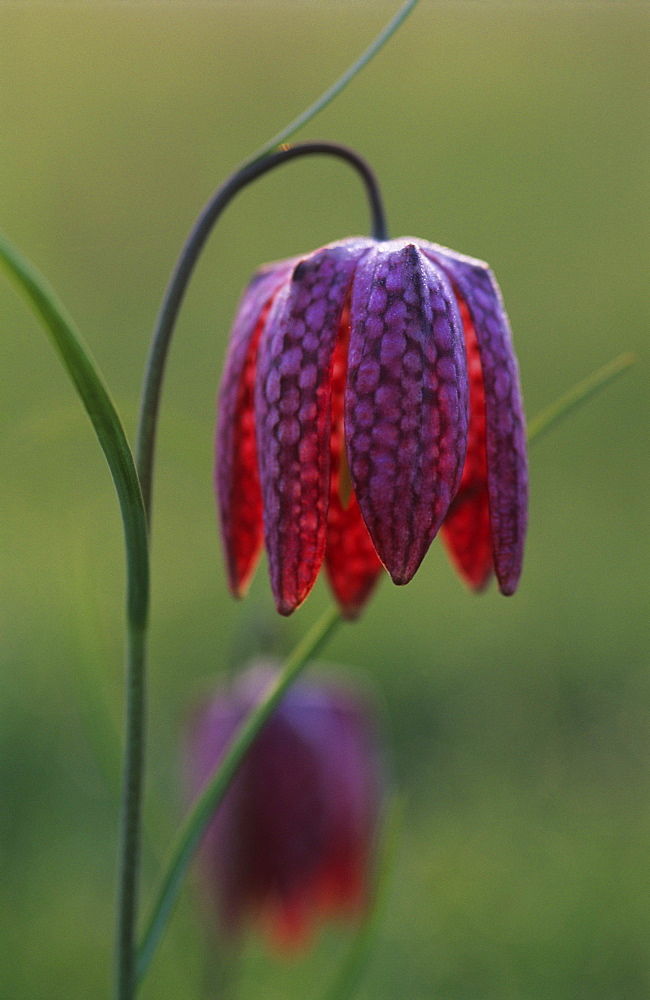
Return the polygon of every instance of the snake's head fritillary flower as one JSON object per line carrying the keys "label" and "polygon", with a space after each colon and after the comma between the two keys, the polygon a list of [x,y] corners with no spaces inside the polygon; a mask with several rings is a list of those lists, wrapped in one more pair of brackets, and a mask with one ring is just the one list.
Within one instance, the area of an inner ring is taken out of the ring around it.
{"label": "snake's head fritillary flower", "polygon": [[[315,924],[325,918],[360,918],[367,900],[369,873],[381,801],[382,776],[373,710],[361,695],[340,685],[320,682],[294,684],[254,742],[205,835],[200,854],[206,894],[225,933],[238,934],[254,922],[283,950],[295,948],[310,941]],[[274,669],[267,663],[246,671],[230,691],[217,694],[197,715],[189,743],[188,774],[191,793],[196,794],[219,762],[237,728],[274,678]]]}
{"label": "snake's head fritillary flower", "polygon": [[231,590],[244,594],[265,539],[273,591],[279,612],[289,615],[309,594],[323,562],[343,613],[354,618],[366,600],[384,566],[398,585],[411,580],[440,527],[457,567],[472,586],[481,589],[495,572],[502,593],[513,594],[520,575],[527,518],[527,464],[524,420],[516,358],[498,286],[487,265],[425,241],[406,238],[392,241],[353,238],[329,245],[306,256],[273,264],[256,273],[243,296],[233,327],[219,401],[216,482]]}

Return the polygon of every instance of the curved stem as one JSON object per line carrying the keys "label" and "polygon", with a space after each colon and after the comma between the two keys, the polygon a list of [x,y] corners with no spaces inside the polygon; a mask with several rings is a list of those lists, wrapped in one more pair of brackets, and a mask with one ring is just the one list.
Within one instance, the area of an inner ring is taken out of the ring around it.
{"label": "curved stem", "polygon": [[207,239],[222,212],[234,197],[246,186],[269,171],[290,161],[308,155],[329,155],[349,163],[359,174],[364,182],[371,209],[373,236],[379,240],[387,239],[385,217],[379,189],[374,173],[365,160],[348,147],[328,142],[312,142],[282,149],[261,159],[257,158],[244,164],[227,180],[222,184],[201,212],[179,256],[163,300],[154,331],[144,380],[137,441],[136,460],[147,518],[151,519],[152,481],[157,417],[167,356],[178,313],[195,266]]}
{"label": "curved stem", "polygon": [[342,620],[337,608],[329,608],[295,648],[264,696],[242,723],[218,768],[196,802],[179,836],[152,912],[138,953],[137,966],[138,982],[145,976],[177,898],[184,877],[198,843],[229,786],[242,759],[254,740],[306,663],[314,657]]}

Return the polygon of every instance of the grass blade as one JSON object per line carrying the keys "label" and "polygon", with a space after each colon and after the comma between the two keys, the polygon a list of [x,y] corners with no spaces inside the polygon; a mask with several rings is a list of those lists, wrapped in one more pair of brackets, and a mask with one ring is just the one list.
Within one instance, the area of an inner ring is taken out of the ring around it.
{"label": "grass blade", "polygon": [[556,400],[528,423],[528,443],[538,439],[557,423],[574,410],[611,383],[636,362],[636,356],[629,352],[625,352],[594,372]]}
{"label": "grass blade", "polygon": [[40,319],[88,414],[111,471],[121,509],[127,552],[127,607],[130,620],[141,627],[145,623],[147,615],[149,578],[147,529],[140,488],[131,450],[120,419],[97,365],[66,311],[46,281],[0,233],[0,261]]}

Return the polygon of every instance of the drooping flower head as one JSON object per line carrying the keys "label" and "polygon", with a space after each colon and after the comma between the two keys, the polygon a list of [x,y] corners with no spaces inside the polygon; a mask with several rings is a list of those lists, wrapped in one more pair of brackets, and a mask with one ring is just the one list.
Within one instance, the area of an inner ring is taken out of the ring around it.
{"label": "drooping flower head", "polygon": [[[257,922],[277,946],[290,949],[308,941],[316,921],[333,917],[354,918],[361,916],[367,896],[370,862],[380,808],[382,781],[374,714],[361,694],[323,681],[295,683],[254,742],[206,833],[200,856],[207,897],[215,907],[223,931],[237,935],[250,922]],[[215,768],[239,725],[274,678],[274,669],[267,663],[245,672],[230,691],[219,693],[198,715],[190,737],[188,763],[190,791],[195,796]]]}
{"label": "drooping flower head", "polygon": [[219,400],[216,482],[230,587],[237,596],[245,592],[265,539],[273,591],[279,612],[289,615],[309,594],[324,560],[333,591],[345,615],[356,616],[385,566],[396,584],[410,581],[439,529],[462,576],[479,590],[495,572],[502,594],[513,594],[520,575],[527,518],[527,465],[524,421],[517,364],[498,286],[487,265],[425,241],[355,238],[334,243],[305,256],[268,265],[254,276],[241,300],[232,331]]}

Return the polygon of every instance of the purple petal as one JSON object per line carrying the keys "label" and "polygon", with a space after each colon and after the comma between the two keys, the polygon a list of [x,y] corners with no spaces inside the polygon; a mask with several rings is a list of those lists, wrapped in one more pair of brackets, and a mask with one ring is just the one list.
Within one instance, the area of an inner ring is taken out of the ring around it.
{"label": "purple petal", "polygon": [[329,494],[332,359],[344,307],[357,261],[373,243],[365,239],[323,248],[298,263],[292,277],[274,302],[260,343],[255,401],[258,450],[263,499],[265,535],[272,585],[279,613],[289,614],[304,600],[314,583],[324,555]]}
{"label": "purple petal", "polygon": [[353,487],[371,538],[395,583],[405,584],[413,576],[440,526],[459,485],[466,451],[468,416],[468,385],[462,326],[453,294],[445,276],[408,241],[394,241],[378,245],[358,266],[352,291],[351,324],[345,416],[347,450]]}
{"label": "purple petal", "polygon": [[497,282],[486,263],[462,256],[443,248],[427,244],[424,249],[428,256],[447,272],[458,295],[465,301],[474,326],[481,359],[485,396],[488,488],[492,542],[496,574],[503,594],[512,594],[516,589],[521,571],[527,522],[528,478],[525,423],[517,363],[512,344],[510,329]]}
{"label": "purple petal", "polygon": [[217,493],[222,535],[231,589],[238,597],[244,592],[258,558],[262,542],[262,507],[256,451],[253,400],[257,344],[268,305],[295,262],[290,259],[256,272],[242,296],[232,329],[219,395],[216,447],[215,485]]}

